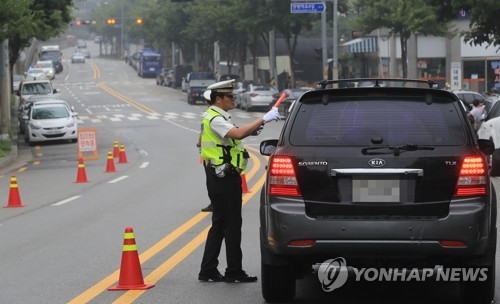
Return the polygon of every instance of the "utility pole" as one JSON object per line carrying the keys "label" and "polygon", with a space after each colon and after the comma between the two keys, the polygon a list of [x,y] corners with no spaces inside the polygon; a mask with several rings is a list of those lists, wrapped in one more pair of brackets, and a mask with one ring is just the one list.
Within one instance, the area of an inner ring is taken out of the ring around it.
{"label": "utility pole", "polygon": [[0,139],[5,140],[9,139],[10,116],[10,96],[11,90],[10,86],[11,80],[10,82],[8,47],[8,40],[5,40],[0,43]]}
{"label": "utility pole", "polygon": [[338,29],[337,25],[338,13],[338,0],[333,0],[333,52],[332,73],[332,79],[337,81],[338,77]]}
{"label": "utility pole", "polygon": [[327,18],[326,13],[326,9],[325,11],[321,13],[321,17],[322,35],[322,55],[323,75],[323,80],[329,79],[328,78],[328,72],[327,43],[327,37],[326,22]]}

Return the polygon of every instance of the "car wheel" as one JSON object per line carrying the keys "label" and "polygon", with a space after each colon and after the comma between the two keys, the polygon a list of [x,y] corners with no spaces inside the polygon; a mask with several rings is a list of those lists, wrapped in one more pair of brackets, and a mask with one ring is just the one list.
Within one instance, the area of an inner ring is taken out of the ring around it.
{"label": "car wheel", "polygon": [[476,267],[479,268],[486,268],[487,270],[486,274],[487,276],[486,280],[481,281],[478,279],[474,281],[461,281],[460,289],[461,297],[465,303],[490,304],[494,300],[495,288],[495,278],[496,264],[495,260],[496,246],[497,235],[496,230],[490,236],[491,241],[487,256],[485,257],[486,265]]}
{"label": "car wheel", "polygon": [[490,172],[490,176],[500,176],[500,149],[495,149],[495,151],[489,157]]}
{"label": "car wheel", "polygon": [[[260,239],[261,261],[261,285],[263,298],[268,302],[289,302],[295,297],[296,289],[296,281],[292,266],[289,261],[288,258],[272,254],[267,248],[265,238],[266,238],[262,231],[263,228],[261,226]],[[264,200],[264,188],[261,192],[261,202]]]}
{"label": "car wheel", "polygon": [[295,297],[296,287],[296,282],[291,270],[291,266],[282,266],[268,265],[261,262],[262,294],[264,298],[267,302],[286,302],[290,301]]}

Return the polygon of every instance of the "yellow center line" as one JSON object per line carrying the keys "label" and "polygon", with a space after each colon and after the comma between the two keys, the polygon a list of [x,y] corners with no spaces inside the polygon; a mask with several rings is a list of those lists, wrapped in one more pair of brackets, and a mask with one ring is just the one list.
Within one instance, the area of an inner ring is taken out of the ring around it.
{"label": "yellow center line", "polygon": [[[184,223],[164,238],[145,251],[144,253],[139,255],[140,264],[143,264],[168,246],[178,238],[210,214],[208,213],[200,212]],[[176,253],[163,264],[160,266],[161,270],[155,270],[145,280],[152,281],[156,282],[165,275],[178,264],[203,242],[206,238],[206,232],[209,226],[189,243]],[[89,302],[103,292],[109,287],[118,281],[120,269],[118,269],[70,301],[69,304],[85,303]],[[265,175],[263,175],[255,185],[250,189],[250,193],[243,195],[242,202],[243,205],[258,192],[264,182]],[[261,165],[260,159],[254,154],[250,153],[251,157],[255,162],[248,174],[248,181],[258,172]],[[253,148],[247,147],[248,150],[259,151]],[[131,290],[124,295],[132,294]],[[137,295],[138,298],[142,293]]]}
{"label": "yellow center line", "polygon": [[102,83],[98,83],[97,86],[111,95],[112,95],[126,103],[130,105],[147,114],[154,115],[160,115],[159,113],[152,109],[144,105],[143,105],[136,101],[116,91]]}
{"label": "yellow center line", "polygon": [[[211,226],[209,224],[202,232],[197,235],[186,245],[153,271],[144,279],[147,284],[155,284],[177,266],[206,240],[206,236]],[[129,290],[123,294],[120,298],[113,302],[113,304],[126,304],[131,303],[139,298],[146,290]],[[250,192],[254,194],[245,195],[243,201],[243,205],[260,190],[265,181],[265,176],[264,174],[252,188]]]}

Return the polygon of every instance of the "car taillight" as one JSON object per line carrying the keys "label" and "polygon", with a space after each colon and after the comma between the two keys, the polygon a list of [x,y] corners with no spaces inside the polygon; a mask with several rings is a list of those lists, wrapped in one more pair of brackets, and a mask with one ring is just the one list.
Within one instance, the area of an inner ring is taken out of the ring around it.
{"label": "car taillight", "polygon": [[252,96],[250,97],[255,97],[259,95],[256,93],[252,93],[248,95]]}
{"label": "car taillight", "polygon": [[487,165],[484,157],[478,156],[469,156],[464,158],[460,171],[455,192],[455,196],[467,196],[486,195],[488,186],[487,182],[487,178],[488,174]]}
{"label": "car taillight", "polygon": [[294,166],[291,157],[279,155],[276,155],[271,157],[271,158],[268,170],[269,171],[268,190],[268,195],[283,196],[301,196],[300,190],[298,184],[296,177]]}

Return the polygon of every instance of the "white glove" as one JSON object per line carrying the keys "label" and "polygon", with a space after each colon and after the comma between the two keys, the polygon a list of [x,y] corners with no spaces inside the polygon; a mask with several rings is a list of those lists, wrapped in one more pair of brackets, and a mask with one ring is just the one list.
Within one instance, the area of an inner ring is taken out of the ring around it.
{"label": "white glove", "polygon": [[264,123],[265,124],[269,122],[274,120],[278,121],[280,119],[280,115],[278,111],[278,108],[274,107],[272,107],[272,109],[266,113],[263,117]]}

